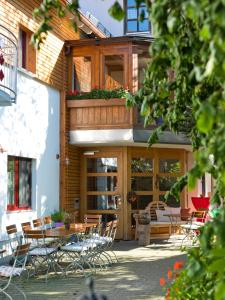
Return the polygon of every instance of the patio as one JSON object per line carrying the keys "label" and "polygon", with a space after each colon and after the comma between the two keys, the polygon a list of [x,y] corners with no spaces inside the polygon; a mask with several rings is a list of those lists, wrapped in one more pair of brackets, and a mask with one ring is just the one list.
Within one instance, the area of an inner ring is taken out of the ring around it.
{"label": "patio", "polygon": [[[137,241],[119,241],[114,243],[114,249],[119,260],[119,264],[114,264],[113,267],[105,271],[98,271],[94,278],[96,291],[101,294],[105,294],[109,300],[118,299],[124,300],[127,299],[164,299],[161,286],[159,284],[160,277],[166,276],[168,268],[171,268],[176,260],[185,260],[185,254],[179,250],[182,236],[177,236],[173,235],[169,240],[154,241],[149,245],[145,247],[139,247]],[[59,275],[55,275],[49,276],[47,285],[42,277],[35,278],[30,278],[28,282],[23,282],[23,289],[27,295],[27,299],[65,299],[63,300],[79,299],[81,295],[88,292],[88,287],[86,286],[85,279],[77,274],[70,275],[66,278]],[[14,299],[22,299],[15,293]]]}

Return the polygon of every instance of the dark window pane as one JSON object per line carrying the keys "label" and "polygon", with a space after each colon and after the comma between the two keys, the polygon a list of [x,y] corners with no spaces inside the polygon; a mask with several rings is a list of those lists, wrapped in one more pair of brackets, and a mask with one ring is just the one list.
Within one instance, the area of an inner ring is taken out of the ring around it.
{"label": "dark window pane", "polygon": [[124,56],[122,55],[107,55],[106,57],[105,55],[104,75],[105,85],[105,89],[109,89],[110,90],[119,88],[124,86]]}
{"label": "dark window pane", "polygon": [[117,158],[88,158],[87,161],[87,172],[90,173],[102,173],[117,172]]}
{"label": "dark window pane", "polygon": [[127,31],[130,32],[137,32],[137,21],[127,21]]}
{"label": "dark window pane", "polygon": [[176,173],[180,172],[180,161],[176,159],[163,159],[159,160],[159,172],[162,173]]}
{"label": "dark window pane", "polygon": [[177,178],[175,177],[159,177],[159,190],[162,191],[168,191],[177,180]]}
{"label": "dark window pane", "polygon": [[165,200],[164,195],[160,195],[159,198],[159,200],[164,202],[168,205],[166,206],[175,207],[180,207],[180,201],[175,198],[176,197],[170,196],[169,196],[168,200]]}
{"label": "dark window pane", "polygon": [[133,173],[137,173],[152,172],[153,170],[153,163],[152,159],[146,158],[132,158],[131,165],[131,170]]}
{"label": "dark window pane", "polygon": [[139,31],[148,31],[149,29],[149,22],[147,19],[141,22],[140,20],[139,23]]}
{"label": "dark window pane", "polygon": [[88,195],[87,198],[87,208],[93,210],[108,210],[117,209],[118,207],[118,197],[114,195]]}
{"label": "dark window pane", "polygon": [[100,176],[98,177],[88,177],[87,180],[87,190],[90,191],[115,191],[117,186],[117,177],[115,176]]}
{"label": "dark window pane", "polygon": [[132,205],[132,209],[145,209],[150,202],[153,201],[153,195],[138,195],[137,200],[137,202],[133,203],[132,203],[131,207]]}
{"label": "dark window pane", "polygon": [[127,11],[127,19],[137,19],[137,9],[135,8],[129,8]]}
{"label": "dark window pane", "polygon": [[131,186],[133,191],[152,191],[153,189],[153,181],[152,177],[132,177],[131,180]]}

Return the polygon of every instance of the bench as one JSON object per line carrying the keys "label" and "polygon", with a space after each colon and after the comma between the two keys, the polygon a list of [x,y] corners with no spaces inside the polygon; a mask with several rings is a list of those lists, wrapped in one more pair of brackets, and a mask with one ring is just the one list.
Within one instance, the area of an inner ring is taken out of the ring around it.
{"label": "bench", "polygon": [[170,237],[171,233],[171,223],[172,222],[168,221],[161,222],[157,220],[156,210],[164,210],[167,206],[164,202],[160,201],[153,201],[148,204],[148,206],[144,209],[146,210],[140,210],[139,213],[134,215],[136,223],[135,239],[138,239],[140,230],[139,227],[142,225],[139,225],[138,218],[140,214],[148,212],[148,213],[150,217],[150,225],[146,225],[150,227],[150,240],[159,239],[167,239]]}

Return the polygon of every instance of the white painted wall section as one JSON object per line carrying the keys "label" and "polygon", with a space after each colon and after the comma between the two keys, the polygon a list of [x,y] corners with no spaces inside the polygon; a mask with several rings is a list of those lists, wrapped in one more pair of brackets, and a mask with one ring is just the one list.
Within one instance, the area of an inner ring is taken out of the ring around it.
{"label": "white painted wall section", "polygon": [[[56,158],[56,154],[59,153],[59,137],[60,95],[58,91],[36,80],[23,72],[19,72],[18,77],[18,92],[17,103],[9,107],[0,107],[0,145],[7,151],[0,154],[0,216],[0,233],[4,235],[6,225],[13,224],[17,224],[20,229],[20,222],[31,221],[35,218],[49,214],[59,207],[59,162]],[[32,199],[32,210],[28,211],[7,212],[7,156],[9,155],[33,158],[33,169],[32,178],[33,182]]]}

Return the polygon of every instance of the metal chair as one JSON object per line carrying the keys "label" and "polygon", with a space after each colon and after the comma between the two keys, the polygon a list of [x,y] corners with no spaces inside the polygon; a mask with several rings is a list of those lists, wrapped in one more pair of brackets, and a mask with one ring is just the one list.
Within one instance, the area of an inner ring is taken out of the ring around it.
{"label": "metal chair", "polygon": [[31,222],[33,222],[33,226],[34,228],[38,228],[43,229],[42,219],[40,218],[36,218],[38,219],[35,219]]}
{"label": "metal chair", "polygon": [[43,217],[44,228],[47,229],[52,229],[53,227],[53,222],[51,216],[47,216]]}
{"label": "metal chair", "polygon": [[[39,271],[45,271],[46,273],[46,282],[47,280],[48,274],[51,268],[53,268],[56,273],[56,266],[59,267],[57,263],[57,254],[58,248],[56,247],[49,247],[48,243],[45,242],[45,230],[25,230],[24,235],[25,239],[28,240],[35,240],[37,247],[29,251],[29,255],[31,258],[31,263],[34,269],[34,271],[33,275],[37,275]],[[61,267],[60,270],[61,272]]]}
{"label": "metal chair", "polygon": [[184,234],[184,239],[183,237],[182,242],[181,246],[182,246],[184,241],[186,240],[190,240],[192,243],[192,245],[196,243],[197,239],[198,236],[200,232],[200,228],[205,225],[204,224],[206,219],[207,211],[194,211],[191,213],[191,217],[189,219],[186,224],[179,225],[182,230]]}
{"label": "metal chair", "polygon": [[13,266],[4,265],[0,266],[0,276],[1,278],[5,278],[8,280],[4,281],[4,284],[0,286],[0,293],[3,293],[6,297],[10,299],[14,299],[6,290],[8,289],[10,285],[13,285],[15,289],[19,291],[25,299],[27,299],[25,293],[16,285],[11,282],[13,277],[17,276],[21,276],[24,271],[26,271],[26,266],[27,256],[29,251],[30,243],[22,245],[17,246],[15,251],[14,251],[13,255],[15,259],[14,260]]}
{"label": "metal chair", "polygon": [[14,252],[14,251],[17,246],[22,244],[22,237],[21,232],[20,234],[17,230],[17,228],[15,224],[11,225],[6,226],[6,230],[8,235],[9,240],[9,244],[12,252]]}

